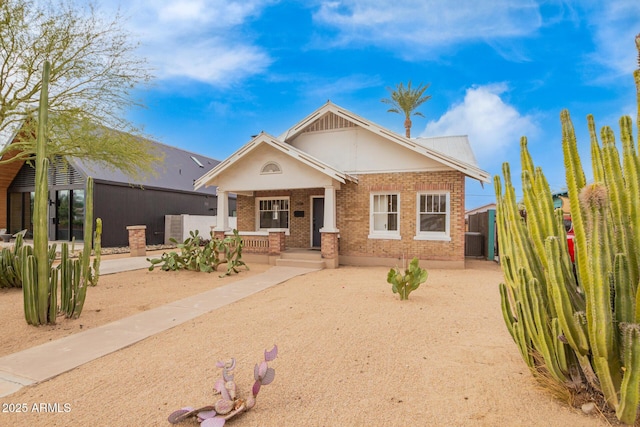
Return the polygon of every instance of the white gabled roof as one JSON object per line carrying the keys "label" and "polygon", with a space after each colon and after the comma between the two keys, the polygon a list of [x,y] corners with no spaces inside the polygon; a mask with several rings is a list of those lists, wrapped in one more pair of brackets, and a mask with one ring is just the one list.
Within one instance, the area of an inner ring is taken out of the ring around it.
{"label": "white gabled roof", "polygon": [[[316,120],[330,112],[354,123],[361,127],[381,136],[390,141],[461,172],[465,175],[483,182],[490,183],[490,175],[478,167],[466,136],[426,138],[410,139],[393,132],[338,106],[330,101],[290,128],[277,138],[281,141],[288,142],[299,135]],[[434,148],[437,141],[442,142],[451,141],[456,147],[454,151],[449,148]]]}
{"label": "white gabled roof", "polygon": [[270,146],[292,158],[344,184],[347,181],[357,182],[357,178],[336,169],[308,154],[262,131],[261,133],[211,170],[193,182],[196,190],[204,186],[214,185],[208,184],[228,168],[237,163],[240,159],[260,146],[265,144]]}
{"label": "white gabled roof", "polygon": [[421,137],[414,138],[414,141],[427,148],[445,155],[449,157],[454,158],[471,165],[477,166],[477,162],[474,154],[471,149],[467,135],[457,135],[453,136]]}

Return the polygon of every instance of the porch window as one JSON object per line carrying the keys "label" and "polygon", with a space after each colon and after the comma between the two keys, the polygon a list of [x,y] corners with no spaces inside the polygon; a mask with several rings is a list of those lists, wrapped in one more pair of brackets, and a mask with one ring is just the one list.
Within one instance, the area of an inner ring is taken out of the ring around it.
{"label": "porch window", "polygon": [[262,230],[273,228],[289,229],[289,198],[281,198],[279,199],[258,199],[258,228]]}
{"label": "porch window", "polygon": [[369,238],[396,239],[400,239],[399,222],[399,216],[400,196],[398,193],[386,194],[372,193],[370,201],[370,231]]}
{"label": "porch window", "polygon": [[417,227],[416,240],[450,240],[450,204],[449,202],[450,196],[448,192],[433,192],[431,193],[418,193],[417,198]]}

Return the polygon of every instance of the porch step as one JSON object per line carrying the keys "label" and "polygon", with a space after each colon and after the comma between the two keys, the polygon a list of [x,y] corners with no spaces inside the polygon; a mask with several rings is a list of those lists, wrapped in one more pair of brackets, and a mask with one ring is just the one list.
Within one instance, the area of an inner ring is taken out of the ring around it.
{"label": "porch step", "polygon": [[320,250],[301,249],[291,248],[280,254],[280,258],[276,260],[276,265],[280,266],[299,267],[317,269],[322,269],[326,268],[326,264],[322,257]]}
{"label": "porch step", "polygon": [[321,252],[319,251],[304,249],[290,249],[286,251],[281,253],[281,259],[311,260],[312,261],[321,261],[322,259]]}
{"label": "porch step", "polygon": [[298,267],[316,269],[324,269],[326,266],[325,262],[321,260],[295,259],[297,258],[281,258],[276,260],[276,266]]}

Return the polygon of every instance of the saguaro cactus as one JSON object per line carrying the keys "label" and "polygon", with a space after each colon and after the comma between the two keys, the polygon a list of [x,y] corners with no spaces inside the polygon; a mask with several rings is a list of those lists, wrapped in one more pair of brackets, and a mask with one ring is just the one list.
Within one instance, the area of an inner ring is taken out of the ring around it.
{"label": "saguaro cactus", "polygon": [[[500,287],[503,314],[508,328],[524,359],[534,374],[553,378],[569,390],[588,389],[600,393],[622,423],[635,423],[640,401],[640,292],[639,279],[640,253],[637,246],[640,241],[640,159],[633,141],[631,117],[623,117],[620,121],[622,148],[622,162],[616,145],[613,131],[607,127],[602,128],[600,145],[592,116],[588,116],[594,183],[587,184],[578,152],[574,128],[567,110],[561,114],[564,162],[575,238],[575,276],[569,260],[561,212],[553,213],[550,189],[541,170],[534,168],[524,137],[521,144],[522,182],[527,217],[526,222],[519,215],[508,164],[503,165],[505,186],[503,195],[500,178],[496,177],[497,216],[502,266],[506,280]],[[640,125],[640,69],[634,73],[638,94],[638,122]],[[640,34],[635,40],[640,53]]]}
{"label": "saguaro cactus", "polygon": [[[45,61],[42,77],[42,86],[39,103],[35,169],[36,169],[33,225],[34,229],[34,246],[33,255],[26,255],[22,264],[23,280],[22,280],[26,320],[29,324],[38,325],[50,322],[55,323],[55,310],[50,310],[51,305],[56,306],[56,294],[50,292],[52,281],[51,267],[48,261],[48,228],[48,163],[46,149],[47,139],[48,101],[48,89],[50,69],[50,63]],[[31,269],[36,269],[35,274]]]}
{"label": "saguaro cactus", "polygon": [[[16,272],[15,277],[20,280],[23,288],[25,318],[29,324],[36,325],[55,323],[58,310],[57,300],[58,292],[58,270],[60,270],[60,309],[69,317],[78,317],[81,313],[86,295],[86,286],[97,284],[100,256],[101,219],[97,219],[95,239],[93,237],[93,178],[88,178],[85,205],[84,238],[84,249],[79,259],[71,261],[67,244],[62,244],[61,262],[58,267],[51,267],[56,251],[56,245],[48,246],[48,162],[46,149],[47,133],[48,88],[50,64],[45,61],[43,73],[43,81],[39,107],[36,155],[36,186],[34,206],[34,248],[32,252],[25,248],[17,249],[19,262],[13,262],[20,268],[12,268],[11,272]],[[94,240],[96,247],[96,255],[92,268],[89,264]]]}

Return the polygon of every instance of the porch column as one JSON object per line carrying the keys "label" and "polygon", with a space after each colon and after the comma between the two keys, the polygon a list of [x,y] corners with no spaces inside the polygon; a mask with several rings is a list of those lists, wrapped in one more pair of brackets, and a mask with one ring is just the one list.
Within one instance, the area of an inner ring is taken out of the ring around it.
{"label": "porch column", "polygon": [[321,231],[321,254],[327,268],[337,268],[339,263],[339,245],[338,241],[339,231],[337,228],[336,213],[336,186],[325,186],[324,209],[324,225]]}
{"label": "porch column", "polygon": [[337,231],[333,232],[321,231],[321,255],[324,261],[327,268],[333,269],[338,267],[339,263],[339,235]]}
{"label": "porch column", "polygon": [[333,186],[325,186],[324,205],[324,227],[319,231],[324,232],[338,232],[336,218],[336,188]]}
{"label": "porch column", "polygon": [[216,226],[213,231],[216,232],[220,231],[224,232],[229,230],[228,220],[229,214],[228,191],[223,191],[218,187],[216,194],[217,194],[217,219]]}

